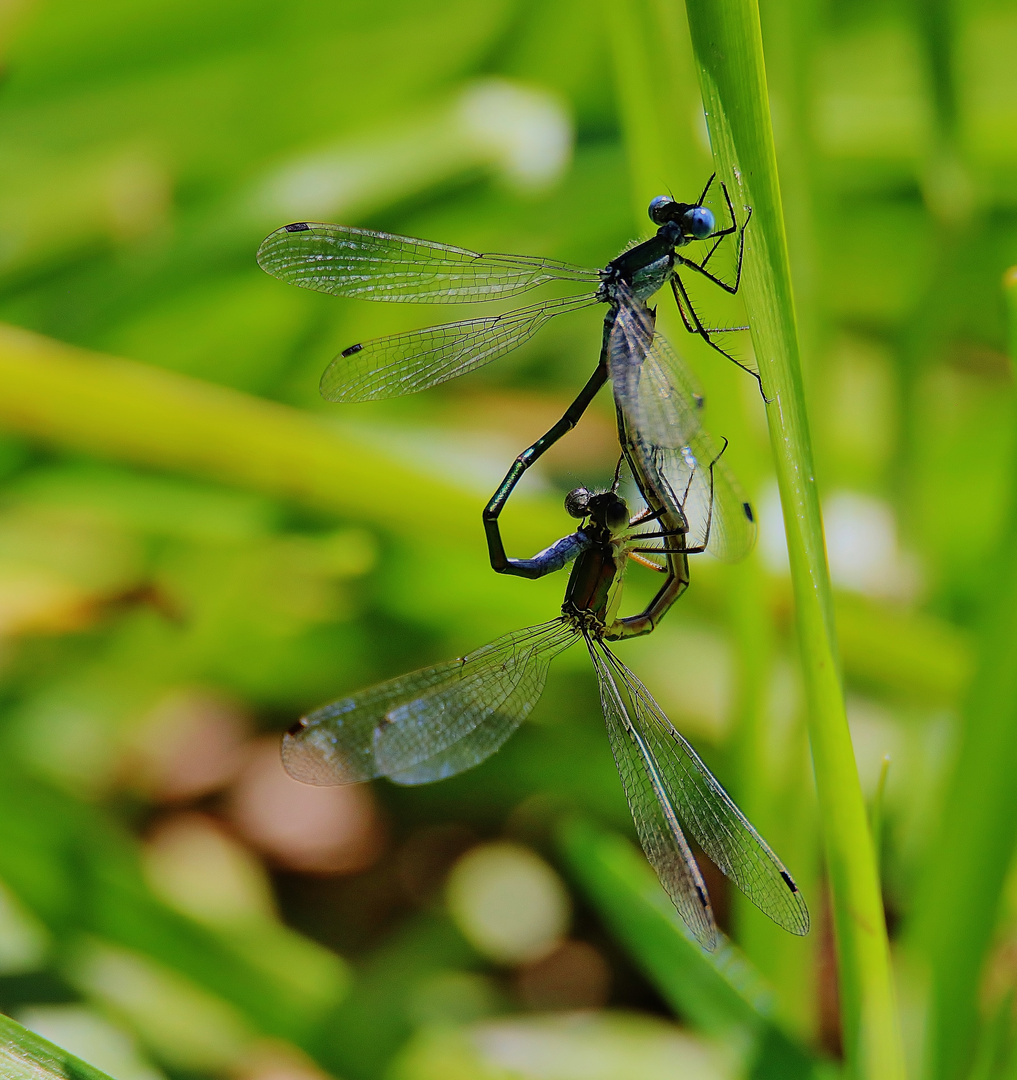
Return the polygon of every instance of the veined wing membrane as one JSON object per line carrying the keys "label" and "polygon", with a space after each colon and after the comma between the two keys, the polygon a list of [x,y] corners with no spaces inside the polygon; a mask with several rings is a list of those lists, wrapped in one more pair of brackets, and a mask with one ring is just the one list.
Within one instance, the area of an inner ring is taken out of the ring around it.
{"label": "veined wing membrane", "polygon": [[424,390],[472,371],[514,349],[527,340],[545,323],[556,315],[597,303],[594,293],[548,301],[499,315],[456,322],[371,340],[348,348],[331,362],[321,379],[320,392],[328,401],[356,402],[395,397]]}
{"label": "veined wing membrane", "polygon": [[[634,724],[631,715],[631,691],[624,677],[629,672],[603,644],[586,639],[598,677],[602,704],[612,751],[642,847],[662,884],[687,926],[705,948],[712,949],[716,942],[716,925],[704,881],[683,833],[664,780],[639,728]],[[615,676],[617,671],[623,675],[621,685]]]}
{"label": "veined wing membrane", "polygon": [[[282,760],[291,777],[306,783],[328,785],[362,782],[383,774],[404,783],[423,783],[428,766],[444,777],[476,763],[495,750],[527,715],[541,694],[549,660],[576,639],[578,632],[561,618],[504,636],[467,656],[407,674],[326,705],[303,718],[283,737]],[[457,769],[452,769],[448,749],[486,723],[485,734],[465,746]],[[486,753],[479,753],[484,744],[490,746]],[[498,724],[506,729],[498,738]]]}
{"label": "veined wing membrane", "polygon": [[689,549],[707,550],[716,557],[726,561],[737,561],[750,551],[755,541],[756,525],[752,508],[740,486],[723,460],[723,450],[705,430],[701,430],[685,445],[677,448],[657,446],[635,434],[629,433],[628,452],[661,501],[675,514],[680,512],[687,524],[686,544]]}
{"label": "veined wing membrane", "polygon": [[388,711],[458,677],[464,664],[464,659],[457,659],[390,680],[324,706],[305,716],[287,732],[283,739],[282,754],[283,764],[290,775],[301,782],[323,786],[362,782],[381,775],[374,756],[375,730]]}
{"label": "veined wing membrane", "polygon": [[447,777],[475,765],[497,750],[525,719],[541,695],[551,659],[576,640],[580,632],[561,618],[506,635],[463,658],[461,674],[388,711],[376,730],[374,755],[380,772],[401,784],[420,784]]}
{"label": "veined wing membrane", "polygon": [[619,304],[608,342],[608,363],[616,402],[626,415],[633,429],[654,445],[680,448],[700,429],[703,397],[696,381],[685,363],[656,330],[654,313],[623,284],[616,285],[616,294]]}
{"label": "veined wing membrane", "polygon": [[809,932],[809,912],[790,874],[679,732],[675,729],[638,678],[605,648],[604,653],[615,673],[624,684],[631,725],[656,765],[669,805],[673,807],[684,826],[711,859],[757,907],[781,927],[799,936]]}
{"label": "veined wing membrane", "polygon": [[634,470],[671,512],[673,517],[684,518],[688,526],[686,545],[691,549],[704,548],[725,561],[736,561],[748,553],[755,541],[756,527],[751,506],[722,457],[725,446],[717,443],[701,424],[702,396],[686,366],[655,327],[654,314],[625,292],[609,339],[609,360],[619,413],[619,431]]}
{"label": "veined wing membrane", "polygon": [[266,272],[284,281],[327,294],[373,300],[439,303],[463,302],[518,295],[552,280],[598,283],[602,272],[546,258],[475,252],[458,247],[354,227],[322,223],[298,223],[276,230],[263,241],[258,252],[258,262]]}

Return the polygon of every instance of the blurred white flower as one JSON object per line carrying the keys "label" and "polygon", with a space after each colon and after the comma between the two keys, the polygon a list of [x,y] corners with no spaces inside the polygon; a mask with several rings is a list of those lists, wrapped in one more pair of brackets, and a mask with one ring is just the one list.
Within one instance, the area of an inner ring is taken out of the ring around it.
{"label": "blurred white flower", "polygon": [[[823,509],[826,544],[832,582],[839,588],[875,597],[905,600],[913,598],[921,588],[921,574],[914,555],[900,550],[896,520],[892,507],[884,500],[856,492],[838,491],[824,500]],[[778,489],[774,485],[765,493],[760,506],[760,549],[764,562],[773,571],[787,573],[787,549]]]}

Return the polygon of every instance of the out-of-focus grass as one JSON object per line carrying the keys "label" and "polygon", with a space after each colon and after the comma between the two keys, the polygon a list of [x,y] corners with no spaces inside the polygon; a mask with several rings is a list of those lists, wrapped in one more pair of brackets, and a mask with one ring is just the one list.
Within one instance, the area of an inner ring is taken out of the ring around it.
{"label": "out-of-focus grass", "polygon": [[[1008,518],[993,565],[980,628],[978,662],[963,712],[963,723],[956,760],[946,788],[936,834],[943,850],[954,852],[952,859],[931,859],[913,930],[930,967],[931,1035],[927,1048],[932,1076],[962,1076],[972,1058],[978,1015],[976,997],[986,952],[996,930],[996,919],[1017,836],[1017,811],[1012,780],[1017,764],[1017,747],[1013,735],[1017,714],[1017,492],[1011,492]],[[1003,281],[1010,318],[1011,359],[1017,359],[1017,275],[1011,267]],[[1017,470],[1011,462],[1011,475],[1017,479]]]}
{"label": "out-of-focus grass", "polygon": [[756,1044],[751,1056],[753,1076],[812,1077],[821,1066],[782,1029],[776,1018],[773,991],[737,947],[725,940],[713,954],[703,951],[676,917],[672,905],[637,851],[621,837],[599,830],[583,819],[566,819],[559,831],[559,843],[576,876],[610,926],[678,1014],[699,1029],[722,1038],[751,1032]]}
{"label": "out-of-focus grass", "polygon": [[[517,582],[488,572],[478,512],[514,454],[554,421],[591,370],[601,331],[595,313],[582,313],[471,379],[414,398],[339,409],[320,402],[316,388],[323,365],[347,343],[455,316],[407,306],[335,301],[266,279],[252,259],[261,236],[288,219],[329,218],[491,250],[525,251],[600,266],[646,229],[649,196],[697,194],[712,168],[684,14],[668,3],[607,4],[596,19],[579,0],[481,4],[174,3],[39,0],[4,23],[0,190],[0,348],[0,746],[8,775],[0,888],[0,1008],[22,1015],[97,1016],[135,1045],[149,1077],[334,1073],[355,1080],[502,1073],[524,1061],[554,1078],[592,1046],[605,1075],[636,1059],[648,1078],[688,1060],[701,1076],[790,1076],[806,1062],[837,1060],[839,1034],[816,805],[802,745],[796,630],[761,404],[749,379],[687,337],[662,297],[660,321],[703,378],[712,423],[761,512],[761,543],[753,564],[735,569],[696,559],[691,590],[652,639],[626,644],[626,656],[806,887],[816,927],[806,942],[786,940],[730,907],[722,881],[710,881],[727,929],[773,991],[781,1037],[758,1043],[759,1018],[733,1010],[723,1039],[693,998],[710,965],[659,967],[679,939],[661,910],[653,938],[635,854],[605,862],[593,841],[564,855],[551,839],[562,811],[578,808],[600,828],[631,829],[583,656],[562,656],[532,722],[480,770],[422,790],[380,785],[313,805],[269,771],[269,737],[310,706],[553,615],[565,581]],[[1013,733],[996,721],[988,771],[953,764],[952,749],[973,740],[973,717],[1005,717],[1013,689],[983,676],[1006,579],[992,554],[1007,536],[1015,433],[999,276],[1017,252],[1016,21],[1008,9],[976,3],[929,18],[907,7],[817,7],[786,0],[763,5],[763,31],[820,495],[827,503],[828,538],[849,715],[866,798],[874,798],[881,757],[890,751],[880,867],[912,1058],[918,1060],[926,970],[952,993],[927,1015],[940,1078],[970,1043],[986,1077],[1012,1067],[1013,910],[1006,816],[984,812],[984,834],[959,810],[949,860],[939,823],[962,775],[987,805],[1003,799]],[[475,841],[508,835],[564,869],[574,909],[562,946],[537,961],[507,965],[469,947],[442,905],[447,868]],[[514,497],[504,520],[512,552],[526,555],[570,529],[559,499],[574,484],[607,482],[614,465],[612,419],[606,398]],[[709,320],[738,323],[742,311],[701,289],[694,296]],[[614,1009],[680,1014],[685,1036],[663,1022],[604,1016]],[[654,583],[632,573],[628,603],[649,596]],[[588,1008],[589,1022],[543,1013]]]}

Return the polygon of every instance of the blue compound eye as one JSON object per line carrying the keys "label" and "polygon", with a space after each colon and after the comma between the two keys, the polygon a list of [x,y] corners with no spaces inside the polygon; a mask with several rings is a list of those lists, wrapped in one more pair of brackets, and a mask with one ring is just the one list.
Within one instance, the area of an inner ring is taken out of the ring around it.
{"label": "blue compound eye", "polygon": [[684,216],[683,230],[689,235],[696,239],[703,239],[709,236],[715,230],[715,219],[713,213],[707,208],[701,206],[690,209]]}
{"label": "blue compound eye", "polygon": [[676,204],[674,199],[668,196],[661,195],[654,198],[649,205],[648,213],[651,220],[658,225],[662,225],[672,218],[671,211]]}

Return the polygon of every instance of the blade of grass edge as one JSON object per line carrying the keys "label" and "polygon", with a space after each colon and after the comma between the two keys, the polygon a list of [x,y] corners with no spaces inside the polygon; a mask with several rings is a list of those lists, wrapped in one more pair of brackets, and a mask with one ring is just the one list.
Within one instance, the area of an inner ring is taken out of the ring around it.
{"label": "blade of grass edge", "polygon": [[767,94],[758,8],[754,0],[685,0],[712,144],[721,176],[735,184],[735,199],[753,207],[754,214],[746,245],[744,291],[754,347],[768,404],[767,417],[783,511],[809,715],[809,731],[835,918],[845,1052],[849,1068],[861,1080],[898,1080],[904,1076],[903,1051],[890,963],[889,948],[872,843],[845,713],[833,621],[832,599],[805,402],[787,250]]}
{"label": "blade of grass edge", "polygon": [[[1017,767],[1017,738],[1013,735],[1017,714],[1017,463],[1011,462],[1011,503],[993,568],[985,577],[987,590],[981,624],[979,657],[965,709],[952,775],[947,782],[938,827],[929,832],[934,839],[909,936],[928,960],[931,992],[925,1053],[925,1075],[940,1080],[963,1076],[971,1058],[979,1018],[978,989],[984,962],[994,936],[1001,897],[1017,840],[1017,793],[1012,780]],[[1011,359],[1017,365],[1017,266],[1003,277],[1009,322]]]}
{"label": "blade of grass edge", "polygon": [[113,1080],[109,1075],[90,1065],[0,1013],[0,1074],[7,1080],[43,1080],[50,1077],[54,1080]]}

